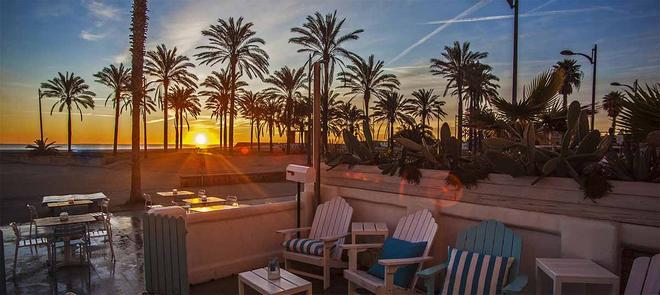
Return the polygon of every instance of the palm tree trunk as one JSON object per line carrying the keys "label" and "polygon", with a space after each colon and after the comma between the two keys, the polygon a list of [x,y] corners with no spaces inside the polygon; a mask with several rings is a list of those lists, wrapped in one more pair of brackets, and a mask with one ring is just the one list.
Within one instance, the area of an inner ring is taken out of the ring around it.
{"label": "palm tree trunk", "polygon": [[261,130],[260,125],[260,121],[255,122],[257,123],[257,129],[256,127],[257,131],[257,152],[260,152],[261,148],[260,150],[261,145],[260,144]]}
{"label": "palm tree trunk", "polygon": [[[133,14],[131,30],[132,32],[131,49],[132,61],[131,85],[141,85],[144,79],[143,75],[144,57],[147,22],[147,0],[133,0]],[[132,94],[132,107],[134,111],[132,113],[132,138],[131,142],[132,146],[131,157],[131,184],[130,201],[134,203],[143,201],[141,194],[141,178],[139,148],[139,109],[144,95],[139,87],[133,87]]]}
{"label": "palm tree trunk", "polygon": [[183,140],[184,124],[183,110],[180,110],[179,117],[180,115],[179,125],[180,123],[179,134],[179,146],[182,151],[183,147]]}
{"label": "palm tree trunk", "polygon": [[42,94],[40,89],[38,90],[39,108],[39,113],[40,131],[40,138],[43,143],[44,138],[43,135],[43,129],[42,110]]}
{"label": "palm tree trunk", "polygon": [[70,103],[71,102],[67,103],[68,117],[68,123],[67,127],[68,131],[68,140],[67,138],[68,146],[68,152],[72,152],[72,146],[71,148],[72,138],[72,126],[71,111],[71,107]]}
{"label": "palm tree trunk", "polygon": [[232,82],[230,102],[229,115],[229,153],[233,153],[234,140],[233,135],[234,137],[234,123],[235,103],[236,81],[237,80],[236,73],[236,62],[232,60],[231,65],[231,76]]}
{"label": "palm tree trunk", "polygon": [[144,156],[145,160],[148,156],[147,135],[147,130],[146,111],[146,103],[144,103],[144,105],[142,109],[143,122],[144,146]]}
{"label": "palm tree trunk", "polygon": [[462,83],[459,79],[457,82],[458,92],[458,121],[457,140],[458,138],[460,144],[459,147],[459,154],[461,153],[462,149],[462,144],[463,140],[462,136],[463,134],[462,130],[463,124],[463,113],[462,92]]}
{"label": "palm tree trunk", "polygon": [[364,94],[364,107],[365,119],[367,120],[368,126],[370,121],[369,115],[369,111],[370,95],[370,91],[366,91]]}
{"label": "palm tree trunk", "polygon": [[563,107],[565,111],[566,113],[568,109],[567,98],[568,95],[565,93],[563,93]]}
{"label": "palm tree trunk", "polygon": [[329,56],[324,56],[324,91],[321,97],[322,101],[321,103],[324,110],[324,115],[322,119],[322,134],[323,148],[322,155],[326,155],[328,151],[328,132],[329,98],[329,87],[330,83],[329,78]]}
{"label": "palm tree trunk", "polygon": [[113,155],[117,154],[118,135],[118,131],[120,108],[120,92],[118,88],[115,92],[115,110],[114,131],[113,151]]}
{"label": "palm tree trunk", "polygon": [[272,154],[273,150],[273,125],[270,121],[269,123],[269,150]]}
{"label": "palm tree trunk", "polygon": [[178,150],[178,111],[176,107],[174,108],[175,114],[174,122],[175,136],[175,151]]}
{"label": "palm tree trunk", "polygon": [[168,92],[169,82],[168,78],[163,80],[164,91],[163,102],[164,124],[163,146],[164,150],[167,151],[168,147]]}
{"label": "palm tree trunk", "polygon": [[[290,139],[291,123],[291,119],[292,97],[291,99],[292,95],[290,92],[287,97],[285,109],[285,117],[286,123],[285,121],[286,129],[286,154],[290,154],[290,144],[291,140]],[[294,139],[295,141],[295,136]]]}
{"label": "palm tree trunk", "polygon": [[250,150],[254,149],[253,148],[253,136],[254,124],[254,120],[252,119],[250,119]]}
{"label": "palm tree trunk", "polygon": [[227,122],[228,110],[225,110],[225,113],[223,117],[224,132],[223,133],[223,148],[226,149],[227,147],[227,143],[228,129]]}

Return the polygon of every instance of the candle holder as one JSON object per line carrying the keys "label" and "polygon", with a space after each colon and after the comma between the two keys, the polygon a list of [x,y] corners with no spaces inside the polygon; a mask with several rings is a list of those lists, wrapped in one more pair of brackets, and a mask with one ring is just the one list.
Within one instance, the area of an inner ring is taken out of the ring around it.
{"label": "candle holder", "polygon": [[276,280],[280,279],[280,270],[279,261],[277,257],[274,257],[269,260],[267,268],[267,276],[269,280]]}

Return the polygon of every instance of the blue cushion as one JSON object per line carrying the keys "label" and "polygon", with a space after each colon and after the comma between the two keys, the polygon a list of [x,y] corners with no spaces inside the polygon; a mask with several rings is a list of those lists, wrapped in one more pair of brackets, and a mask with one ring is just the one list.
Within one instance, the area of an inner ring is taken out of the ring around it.
{"label": "blue cushion", "polygon": [[507,281],[509,270],[514,261],[515,257],[504,257],[487,255],[475,252],[463,251],[448,246],[448,254],[449,260],[442,292],[439,294],[501,294],[503,287]]}
{"label": "blue cushion", "polygon": [[[421,257],[423,255],[426,248],[427,242],[411,242],[388,237],[384,242],[382,250],[378,259],[395,259]],[[418,268],[418,264],[412,264],[410,265],[402,266],[398,268],[394,275],[394,284],[404,288],[408,288],[413,277]],[[369,274],[384,279],[384,267],[376,262],[372,265],[368,271]]]}

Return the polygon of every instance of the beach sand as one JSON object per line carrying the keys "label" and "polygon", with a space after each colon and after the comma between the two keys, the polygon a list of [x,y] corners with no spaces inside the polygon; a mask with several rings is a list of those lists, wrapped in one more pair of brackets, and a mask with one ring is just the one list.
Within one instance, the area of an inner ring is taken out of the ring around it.
{"label": "beach sand", "polygon": [[[0,224],[5,225],[12,221],[24,222],[29,219],[26,203],[36,205],[41,214],[47,214],[48,210],[40,205],[42,197],[48,195],[60,195],[76,193],[104,192],[111,200],[111,210],[138,208],[143,208],[139,203],[128,208],[124,205],[129,198],[131,169],[127,151],[113,158],[109,152],[102,155],[109,164],[91,166],[69,165],[52,165],[10,161],[0,155]],[[147,159],[141,158],[142,192],[153,193],[159,191],[168,191],[179,186],[179,176],[201,174],[200,155],[193,151],[171,152],[152,151]],[[302,164],[306,162],[306,155],[241,155],[227,156],[219,154],[203,154],[207,174],[278,171],[283,171],[288,163]],[[241,200],[288,196],[295,195],[295,183],[252,183],[210,187],[206,188],[208,195],[224,197],[228,194],[234,194]],[[196,192],[198,188],[192,187],[186,189]]]}

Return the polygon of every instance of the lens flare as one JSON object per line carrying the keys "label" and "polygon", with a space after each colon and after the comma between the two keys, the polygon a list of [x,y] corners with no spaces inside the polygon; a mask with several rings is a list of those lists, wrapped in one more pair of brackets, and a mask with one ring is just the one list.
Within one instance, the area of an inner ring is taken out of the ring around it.
{"label": "lens flare", "polygon": [[207,143],[207,138],[205,134],[201,133],[200,133],[195,136],[195,142],[197,146],[205,146]]}

